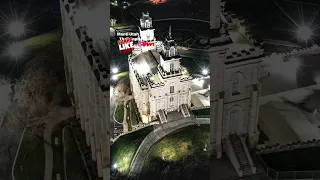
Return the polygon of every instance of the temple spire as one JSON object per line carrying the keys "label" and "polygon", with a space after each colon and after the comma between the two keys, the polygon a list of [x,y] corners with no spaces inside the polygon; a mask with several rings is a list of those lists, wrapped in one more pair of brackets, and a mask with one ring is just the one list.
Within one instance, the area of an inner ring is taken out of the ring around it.
{"label": "temple spire", "polygon": [[169,37],[168,35],[169,39],[172,39],[171,32],[171,24],[169,27]]}

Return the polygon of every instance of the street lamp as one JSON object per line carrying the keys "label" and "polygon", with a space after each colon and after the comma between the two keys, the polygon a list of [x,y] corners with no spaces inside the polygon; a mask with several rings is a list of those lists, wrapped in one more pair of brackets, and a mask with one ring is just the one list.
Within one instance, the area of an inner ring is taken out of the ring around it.
{"label": "street lamp", "polygon": [[118,68],[113,68],[112,71],[113,74],[119,73],[117,72],[119,71]]}
{"label": "street lamp", "polygon": [[310,39],[313,34],[312,29],[309,27],[305,26],[301,26],[297,31],[297,34],[298,38],[304,41],[306,41]]}
{"label": "street lamp", "polygon": [[23,43],[21,42],[17,42],[12,44],[11,44],[8,49],[8,52],[10,56],[17,58],[23,55],[25,51],[25,48]]}
{"label": "street lamp", "polygon": [[8,28],[7,30],[9,34],[15,37],[19,37],[23,35],[25,32],[25,24],[23,22],[19,21],[11,21],[13,22],[9,23],[7,28]]}

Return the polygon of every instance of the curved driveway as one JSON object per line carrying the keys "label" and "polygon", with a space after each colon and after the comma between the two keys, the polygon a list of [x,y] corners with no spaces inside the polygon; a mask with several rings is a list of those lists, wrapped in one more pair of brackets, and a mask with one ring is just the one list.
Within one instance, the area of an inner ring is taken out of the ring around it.
{"label": "curved driveway", "polygon": [[181,119],[163,124],[160,124],[158,127],[154,126],[156,127],[153,132],[152,132],[143,140],[138,149],[133,159],[130,167],[129,178],[132,179],[139,179],[139,175],[143,167],[144,162],[147,156],[146,155],[150,150],[153,145],[166,136],[183,128],[188,126],[200,124],[210,124],[210,119],[206,118],[197,119],[191,118],[185,118]]}

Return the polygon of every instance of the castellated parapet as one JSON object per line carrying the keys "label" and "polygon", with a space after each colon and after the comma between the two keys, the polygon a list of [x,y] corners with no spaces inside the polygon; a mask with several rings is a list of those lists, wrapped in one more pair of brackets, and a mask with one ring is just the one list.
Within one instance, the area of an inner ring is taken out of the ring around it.
{"label": "castellated parapet", "polygon": [[[88,28],[85,26],[81,26],[79,27],[73,27],[75,28],[75,32],[77,35],[79,39],[79,43],[80,43],[91,67],[93,72],[100,87],[103,92],[108,90],[108,89],[110,82],[109,78],[110,74],[105,66],[102,64],[101,59],[100,53],[96,50],[93,44],[93,39],[89,37],[88,33],[87,32]],[[75,4],[66,4],[65,7],[68,13],[68,7],[75,7]],[[73,19],[74,16],[76,12],[74,11],[69,11],[70,18]],[[75,25],[74,22],[73,25]]]}

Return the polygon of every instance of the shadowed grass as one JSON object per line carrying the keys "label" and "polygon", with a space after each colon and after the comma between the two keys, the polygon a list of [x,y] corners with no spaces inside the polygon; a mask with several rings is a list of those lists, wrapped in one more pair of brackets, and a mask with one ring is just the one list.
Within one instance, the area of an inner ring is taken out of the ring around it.
{"label": "shadowed grass", "polygon": [[162,179],[160,178],[172,179],[172,178],[189,180],[194,179],[208,179],[210,174],[209,166],[210,152],[210,125],[202,125],[200,126],[193,126],[187,127],[179,131],[164,138],[151,148],[150,152],[146,155],[147,157],[146,161],[145,161],[141,179],[148,179],[152,177],[159,177],[153,179]]}
{"label": "shadowed grass", "polygon": [[[30,134],[34,132],[34,131],[30,132],[28,132],[32,130],[28,129],[27,129],[24,135],[20,148],[16,163],[14,169],[15,179],[18,180],[43,180],[44,174],[45,159],[44,148],[44,141],[39,138],[34,138],[36,137]],[[37,128],[37,130],[39,137],[44,135],[43,134],[44,130],[44,126],[42,126]]]}
{"label": "shadowed grass", "polygon": [[115,118],[117,122],[121,123],[123,122],[124,114],[124,105],[119,103],[116,108],[115,113]]}
{"label": "shadowed grass", "polygon": [[66,167],[67,176],[68,180],[89,180],[89,177],[87,173],[85,165],[82,158],[77,144],[71,128],[69,127],[68,127],[63,131],[64,135],[64,147],[65,155]]}
{"label": "shadowed grass", "polygon": [[27,52],[31,53],[35,53],[44,48],[52,44],[61,42],[61,38],[62,34],[59,29],[52,31],[47,33],[32,37],[21,42],[25,45]]}

